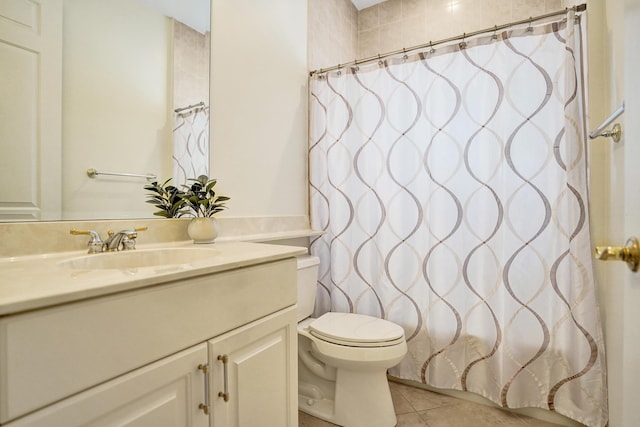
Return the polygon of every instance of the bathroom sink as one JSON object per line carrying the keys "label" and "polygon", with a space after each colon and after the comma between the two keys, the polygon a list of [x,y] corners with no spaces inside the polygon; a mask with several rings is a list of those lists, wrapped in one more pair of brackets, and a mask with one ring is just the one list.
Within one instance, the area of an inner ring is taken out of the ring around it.
{"label": "bathroom sink", "polygon": [[211,259],[217,255],[219,251],[213,249],[193,248],[164,248],[160,249],[135,250],[85,255],[68,259],[57,263],[60,267],[72,269],[93,270],[116,269],[129,269],[149,267],[158,267],[172,265],[190,264],[192,263]]}

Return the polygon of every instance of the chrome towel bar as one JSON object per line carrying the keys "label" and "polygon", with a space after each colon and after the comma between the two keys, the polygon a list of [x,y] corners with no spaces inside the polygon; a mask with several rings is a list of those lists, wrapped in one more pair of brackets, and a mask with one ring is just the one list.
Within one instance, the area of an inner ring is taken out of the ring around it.
{"label": "chrome towel bar", "polygon": [[93,168],[87,169],[87,174],[90,178],[94,178],[99,175],[121,176],[126,177],[144,178],[150,181],[156,180],[157,176],[153,174],[134,174],[130,173],[108,172],[99,172]]}

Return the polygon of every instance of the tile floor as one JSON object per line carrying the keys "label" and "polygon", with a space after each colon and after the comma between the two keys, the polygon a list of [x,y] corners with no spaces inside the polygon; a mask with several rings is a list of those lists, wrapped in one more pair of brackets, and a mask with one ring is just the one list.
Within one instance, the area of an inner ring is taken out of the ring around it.
{"label": "tile floor", "polygon": [[[448,396],[390,381],[390,386],[398,423],[396,427],[521,427],[558,427],[559,425],[523,416],[499,409],[458,399]],[[303,413],[299,411],[299,427],[330,427],[335,425]]]}

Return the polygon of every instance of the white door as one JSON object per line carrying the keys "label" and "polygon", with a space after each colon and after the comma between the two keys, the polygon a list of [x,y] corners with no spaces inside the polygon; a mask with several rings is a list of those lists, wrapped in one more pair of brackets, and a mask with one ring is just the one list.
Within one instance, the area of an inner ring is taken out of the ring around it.
{"label": "white door", "polygon": [[61,100],[62,76],[62,0],[1,0],[0,6],[0,221],[23,220],[60,220],[61,206]]}
{"label": "white door", "polygon": [[274,314],[214,339],[209,342],[209,356],[211,368],[211,383],[212,427],[290,427],[297,426],[297,343],[296,310],[292,308]]}
{"label": "white door", "polygon": [[78,427],[82,426],[103,427],[119,426],[124,427],[208,427],[210,417],[198,407],[205,402],[205,391],[206,375],[198,367],[207,364],[207,347],[203,343],[139,369],[50,406],[7,425],[7,427]]}
{"label": "white door", "polygon": [[[606,86],[609,93],[610,108],[598,116],[605,118],[625,101],[625,113],[614,121],[622,125],[622,139],[616,144],[609,138],[599,138],[591,142],[596,150],[604,149],[603,157],[608,159],[606,167],[592,172],[592,184],[597,185],[600,179],[604,182],[604,195],[594,208],[604,210],[606,219],[606,231],[594,244],[599,245],[623,246],[628,236],[640,237],[640,118],[640,49],[637,44],[640,39],[640,0],[606,0],[607,7],[599,10],[604,14],[601,18],[605,24],[603,35],[607,42],[603,45],[602,62],[593,64],[597,67],[602,65],[610,74],[601,78],[599,84]],[[606,262],[596,261],[596,271],[600,273],[601,301],[604,314],[603,321],[605,325],[609,400],[609,426],[614,427],[640,427],[640,302],[640,273],[631,272],[623,262]],[[591,124],[593,129],[599,121]]]}
{"label": "white door", "polygon": [[[640,39],[640,0],[626,0],[624,11],[624,87],[625,109],[622,122],[624,135],[623,146],[623,156],[616,156],[616,167],[624,168],[624,221],[625,235],[640,237],[640,48],[637,43]],[[640,273],[633,273],[625,268],[625,281],[619,285],[623,286],[624,317],[622,324],[622,372],[623,384],[621,396],[623,400],[622,409],[622,427],[640,426],[640,354]]]}

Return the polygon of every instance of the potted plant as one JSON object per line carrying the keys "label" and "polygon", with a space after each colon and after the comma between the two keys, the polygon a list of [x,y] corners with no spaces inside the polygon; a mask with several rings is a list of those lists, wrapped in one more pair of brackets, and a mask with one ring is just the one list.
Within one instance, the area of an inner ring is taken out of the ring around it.
{"label": "potted plant", "polygon": [[191,181],[191,185],[182,185],[182,190],[170,184],[171,178],[160,184],[153,182],[143,187],[150,192],[147,202],[159,209],[154,215],[169,218],[176,218],[186,216],[194,217],[187,227],[188,235],[197,243],[213,243],[218,234],[218,226],[214,215],[226,208],[225,202],[231,199],[226,196],[217,195],[214,189],[217,181],[201,174],[198,178],[187,180]]}
{"label": "potted plant", "polygon": [[192,181],[192,185],[183,185],[184,190],[180,195],[184,202],[184,206],[188,208],[194,217],[211,217],[226,208],[225,202],[231,199],[229,197],[217,195],[214,189],[217,182],[215,179],[210,179],[205,175],[201,175],[195,179],[190,179],[187,181]]}
{"label": "potted plant", "polygon": [[180,196],[188,213],[194,216],[187,229],[188,233],[195,243],[212,243],[218,235],[218,225],[214,215],[226,208],[225,202],[231,199],[226,196],[217,195],[214,188],[218,180],[212,179],[205,175],[201,175],[197,178],[187,180],[192,181],[191,185],[183,185],[184,190]]}

